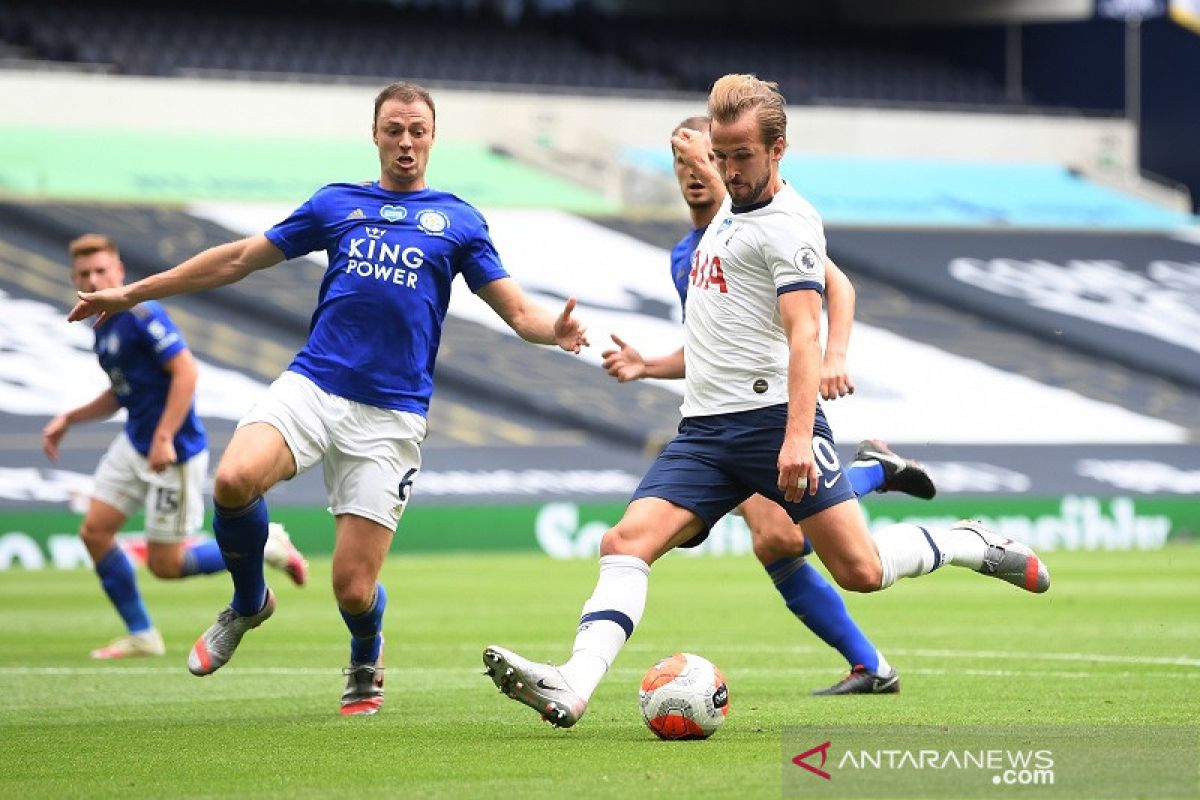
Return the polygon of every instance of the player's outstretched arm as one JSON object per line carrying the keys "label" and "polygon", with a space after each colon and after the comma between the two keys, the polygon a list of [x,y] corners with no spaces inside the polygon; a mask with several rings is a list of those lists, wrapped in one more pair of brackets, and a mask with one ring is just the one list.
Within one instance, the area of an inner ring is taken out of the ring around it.
{"label": "player's outstretched arm", "polygon": [[852,284],[848,278],[828,257],[825,262],[826,296],[828,323],[828,334],[822,361],[820,380],[820,394],[823,399],[832,400],[854,393],[854,383],[848,372],[847,357],[850,335],[854,317],[856,295]]}
{"label": "player's outstretched arm", "polygon": [[171,269],[147,277],[134,283],[93,292],[78,292],[79,300],[68,315],[68,321],[76,321],[97,315],[96,325],[100,324],[113,314],[127,309],[142,301],[213,288],[236,282],[252,272],[272,266],[284,260],[284,254],[262,234],[207,249]]}
{"label": "player's outstretched arm", "polygon": [[523,339],[535,344],[556,345],[569,352],[579,353],[581,348],[589,345],[586,335],[586,328],[573,314],[576,304],[574,296],[568,299],[562,312],[556,316],[550,311],[532,301],[512,278],[502,278],[489,283],[479,290],[478,295]]}
{"label": "player's outstretched arm", "polygon": [[671,353],[663,356],[644,358],[638,351],[615,334],[611,334],[612,339],[619,349],[610,349],[601,353],[603,366],[610,376],[623,383],[644,378],[679,379],[685,377],[684,352],[682,347]]}
{"label": "player's outstretched arm", "polygon": [[110,417],[120,409],[120,404],[114,391],[109,387],[91,401],[83,405],[54,417],[42,430],[42,443],[45,454],[52,463],[57,463],[59,444],[71,426],[78,423]]}

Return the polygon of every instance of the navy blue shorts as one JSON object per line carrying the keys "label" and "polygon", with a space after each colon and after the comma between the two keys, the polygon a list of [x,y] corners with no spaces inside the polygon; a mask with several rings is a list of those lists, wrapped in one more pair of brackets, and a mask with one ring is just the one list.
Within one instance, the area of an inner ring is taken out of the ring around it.
{"label": "navy blue shorts", "polygon": [[676,436],[668,443],[644,477],[630,500],[655,496],[696,513],[704,525],[704,532],[681,546],[692,547],[704,542],[712,525],[756,492],[775,501],[797,522],[856,496],[842,470],[829,427],[819,406],[814,426],[813,451],[821,474],[816,493],[793,503],[787,502],[778,487],[778,455],[783,442],[787,413],[786,403],[743,412],[682,419]]}

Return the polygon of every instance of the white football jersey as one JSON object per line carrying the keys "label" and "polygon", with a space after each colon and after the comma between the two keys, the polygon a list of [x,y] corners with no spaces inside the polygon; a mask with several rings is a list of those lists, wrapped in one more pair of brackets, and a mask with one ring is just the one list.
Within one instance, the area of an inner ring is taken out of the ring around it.
{"label": "white football jersey", "polygon": [[787,402],[788,347],[778,308],[778,295],[799,289],[824,292],[826,243],[820,214],[787,183],[767,204],[734,212],[728,196],[693,253],[685,313],[685,343],[686,391],[681,411],[684,418],[743,411]]}

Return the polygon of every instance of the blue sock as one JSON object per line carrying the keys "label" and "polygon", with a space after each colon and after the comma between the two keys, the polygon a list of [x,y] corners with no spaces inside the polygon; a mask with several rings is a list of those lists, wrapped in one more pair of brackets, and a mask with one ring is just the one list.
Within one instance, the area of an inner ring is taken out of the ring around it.
{"label": "blue sock", "polygon": [[382,644],[382,621],[387,602],[387,595],[382,583],[377,583],[374,603],[371,608],[359,615],[351,615],[339,607],[340,612],[351,634],[351,663],[368,664],[378,660]]}
{"label": "blue sock", "polygon": [[783,558],[765,567],[788,608],[815,634],[845,657],[851,666],[861,665],[872,672],[878,668],[878,652],[850,616],[841,596],[820,572],[802,558]]}
{"label": "blue sock", "polygon": [[186,577],[198,574],[211,574],[226,571],[226,567],[217,541],[210,540],[198,543],[186,549],[183,554],[181,577]]}
{"label": "blue sock", "polygon": [[853,463],[843,470],[858,497],[865,495],[882,487],[885,481],[884,466],[876,461],[861,461]]}
{"label": "blue sock", "polygon": [[261,497],[241,509],[227,509],[216,505],[213,520],[213,530],[226,566],[232,578],[234,589],[231,605],[239,615],[246,616],[254,615],[263,608],[266,597],[266,585],[263,569],[263,552],[268,536],[268,513],[265,500]]}
{"label": "blue sock", "polygon": [[143,602],[137,585],[134,568],[122,549],[118,546],[114,546],[94,565],[102,587],[131,633],[137,633],[150,630],[153,626]]}

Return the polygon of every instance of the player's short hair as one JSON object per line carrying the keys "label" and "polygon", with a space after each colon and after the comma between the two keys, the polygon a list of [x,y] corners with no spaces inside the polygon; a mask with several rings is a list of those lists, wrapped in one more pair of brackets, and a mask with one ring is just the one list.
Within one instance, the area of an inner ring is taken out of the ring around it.
{"label": "player's short hair", "polygon": [[436,125],[436,108],[432,97],[429,91],[420,85],[405,81],[396,81],[383,88],[376,97],[374,105],[374,117],[377,121],[382,105],[388,100],[394,99],[406,103],[411,103],[419,101],[424,102],[429,108],[434,122]]}
{"label": "player's short hair", "polygon": [[119,250],[115,242],[110,238],[104,235],[95,233],[88,233],[80,236],[70,242],[68,246],[68,254],[72,260],[99,252],[108,252],[119,258]]}
{"label": "player's short hair", "polygon": [[746,112],[752,110],[756,112],[764,143],[769,147],[779,138],[786,140],[787,119],[784,100],[777,83],[763,80],[752,74],[727,74],[716,80],[711,89],[708,102],[709,117],[713,120],[725,124],[733,122]]}
{"label": "player's short hair", "polygon": [[686,128],[703,132],[707,132],[711,125],[710,120],[707,116],[699,115],[691,116],[683,120],[672,129],[671,136],[673,137],[682,129]]}

